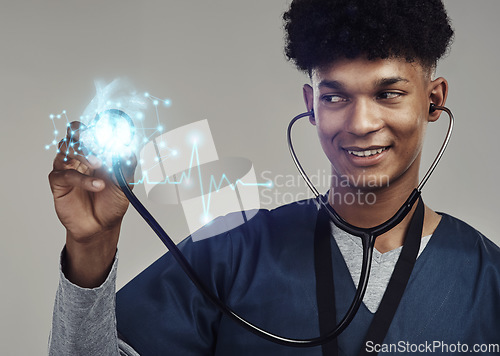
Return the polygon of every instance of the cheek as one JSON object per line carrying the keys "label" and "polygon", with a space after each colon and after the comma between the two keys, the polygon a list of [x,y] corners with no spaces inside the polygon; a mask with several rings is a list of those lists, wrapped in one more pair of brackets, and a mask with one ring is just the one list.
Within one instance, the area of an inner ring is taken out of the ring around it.
{"label": "cheek", "polygon": [[335,129],[332,124],[324,121],[316,121],[316,128],[319,141],[323,151],[330,161],[333,159],[332,155],[334,150],[333,145],[333,138],[335,135]]}
{"label": "cheek", "polygon": [[339,126],[339,119],[336,120],[330,117],[319,116],[316,119],[316,127],[318,135],[321,141],[331,141],[335,135],[339,132],[340,127]]}
{"label": "cheek", "polygon": [[333,141],[340,131],[338,120],[327,120],[323,118],[323,120],[316,120],[316,128],[319,141],[323,151],[325,155],[333,166],[337,166],[339,157],[339,153],[336,145]]}
{"label": "cheek", "polygon": [[399,115],[394,115],[385,123],[391,130],[395,136],[404,139],[409,139],[414,140],[422,137],[427,123],[426,116],[421,114],[415,115],[415,111],[409,111],[411,112],[406,112]]}
{"label": "cheek", "polygon": [[398,140],[400,145],[404,147],[403,151],[408,155],[412,155],[414,159],[421,152],[423,145],[424,138],[427,125],[427,121],[422,117],[400,121],[397,125],[393,126],[393,132]]}

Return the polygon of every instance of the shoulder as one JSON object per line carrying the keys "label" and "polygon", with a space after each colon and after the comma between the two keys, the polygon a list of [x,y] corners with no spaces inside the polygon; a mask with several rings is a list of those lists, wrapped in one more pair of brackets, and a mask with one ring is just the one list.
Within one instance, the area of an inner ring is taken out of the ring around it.
{"label": "shoulder", "polygon": [[481,248],[491,249],[493,253],[500,253],[500,248],[493,242],[476,229],[467,223],[457,218],[445,213],[440,213],[442,216],[442,221],[438,227],[448,234],[453,234],[456,238],[458,240],[468,245],[472,245]]}
{"label": "shoulder", "polygon": [[500,248],[476,229],[461,220],[446,214],[442,214],[442,220],[427,247],[431,247],[428,254],[431,268],[428,270],[427,281],[431,279],[431,274],[436,275],[434,287],[431,293],[442,296],[445,291],[446,295],[442,300],[446,299],[449,306],[446,310],[452,313],[458,310],[468,311],[464,314],[457,313],[456,324],[460,323],[469,340],[489,341],[498,339],[498,332],[500,313],[498,306],[500,302]]}
{"label": "shoulder", "polygon": [[253,219],[248,222],[248,227],[251,229],[257,228],[257,229],[265,227],[265,228],[273,230],[283,230],[298,229],[306,227],[308,228],[313,223],[315,223],[318,211],[317,201],[314,199],[306,199],[288,204],[269,210],[261,210],[256,219]]}
{"label": "shoulder", "polygon": [[473,258],[478,259],[481,263],[495,266],[495,269],[500,270],[500,247],[493,242],[476,229],[465,222],[448,214],[440,213],[442,216],[442,220],[435,232],[436,236],[446,235],[449,246],[454,246],[457,253],[461,253],[467,256],[469,260]]}
{"label": "shoulder", "polygon": [[204,239],[225,237],[229,236],[234,239],[248,235],[255,236],[264,236],[268,234],[272,234],[278,231],[282,233],[289,231],[294,231],[308,229],[315,224],[318,209],[315,199],[307,199],[288,204],[272,209],[258,209],[231,213],[217,218],[202,228],[191,235],[192,241],[199,241]]}

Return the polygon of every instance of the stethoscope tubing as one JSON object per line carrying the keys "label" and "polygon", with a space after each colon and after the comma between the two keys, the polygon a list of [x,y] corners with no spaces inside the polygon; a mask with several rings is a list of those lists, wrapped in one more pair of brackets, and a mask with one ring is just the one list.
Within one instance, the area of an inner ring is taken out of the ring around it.
{"label": "stethoscope tubing", "polygon": [[349,223],[339,216],[333,208],[318,192],[302,167],[293,147],[292,136],[292,126],[300,119],[306,117],[314,117],[313,111],[305,112],[294,117],[290,122],[287,129],[287,140],[290,154],[300,174],[313,194],[320,202],[322,206],[326,208],[335,225],[351,234],[362,238],[368,235],[374,235],[375,238],[390,230],[403,220],[419,197],[424,186],[434,171],[441,159],[450,141],[454,125],[454,117],[452,113],[448,108],[443,106],[431,105],[431,111],[440,110],[446,112],[449,117],[449,124],[445,139],[439,151],[430,167],[416,188],[414,189],[405,202],[393,216],[383,223],[373,227],[367,228],[363,228],[357,227]]}
{"label": "stethoscope tubing", "polygon": [[190,264],[179,249],[160,225],[139,200],[132,191],[128,185],[124,176],[119,159],[115,159],[113,163],[113,169],[119,186],[132,205],[154,231],[195,286],[202,294],[222,312],[238,324],[256,335],[265,339],[285,346],[304,347],[311,347],[320,345],[329,341],[335,336],[326,335],[311,339],[292,339],[277,335],[262,329],[251,323],[236,313],[209,290],[199,278]]}
{"label": "stethoscope tubing", "polygon": [[131,190],[124,176],[119,156],[113,159],[113,169],[119,186],[132,205],[154,231],[195,286],[205,297],[231,319],[247,330],[265,339],[285,346],[302,347],[312,347],[322,345],[336,338],[351,322],[361,305],[368,283],[374,245],[376,237],[388,231],[401,222],[410,211],[415,202],[419,198],[422,189],[439,162],[450,140],[454,122],[454,117],[448,108],[441,106],[434,106],[432,110],[444,110],[449,116],[450,122],[447,134],[444,142],[434,161],[424,177],[398,211],[387,221],[372,228],[360,228],[350,224],[340,217],[328,202],[327,198],[321,196],[308,177],[301,165],[294,150],[291,136],[293,124],[300,118],[312,116],[312,112],[301,113],[292,119],[287,130],[287,141],[292,158],[300,174],[319,202],[320,206],[325,208],[335,225],[349,233],[362,238],[363,253],[362,268],[358,285],[355,296],[347,312],[337,326],[325,335],[309,339],[293,339],[277,335],[262,329],[251,323],[236,313],[207,288],[197,275],[190,264],[176,245],[160,225],[149,212]]}

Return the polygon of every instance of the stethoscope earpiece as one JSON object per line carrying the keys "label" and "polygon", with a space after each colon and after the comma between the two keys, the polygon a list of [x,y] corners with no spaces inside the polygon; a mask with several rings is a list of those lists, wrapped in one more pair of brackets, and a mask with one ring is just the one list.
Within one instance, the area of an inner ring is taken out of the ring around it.
{"label": "stethoscope earpiece", "polygon": [[316,124],[314,109],[312,109],[308,112],[307,113],[308,115],[306,116],[309,116],[309,122],[314,125]]}

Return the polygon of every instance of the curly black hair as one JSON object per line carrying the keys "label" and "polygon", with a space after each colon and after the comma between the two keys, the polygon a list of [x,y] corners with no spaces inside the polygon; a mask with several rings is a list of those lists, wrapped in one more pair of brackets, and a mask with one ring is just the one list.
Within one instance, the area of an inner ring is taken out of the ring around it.
{"label": "curly black hair", "polygon": [[321,67],[341,58],[354,58],[365,55],[368,59],[403,58],[410,62],[417,61],[425,67],[432,68],[447,51],[454,33],[445,9],[441,0],[293,0],[288,11],[284,13],[283,17],[286,34],[285,53],[288,59],[294,62],[299,69],[310,73],[313,69]]}

